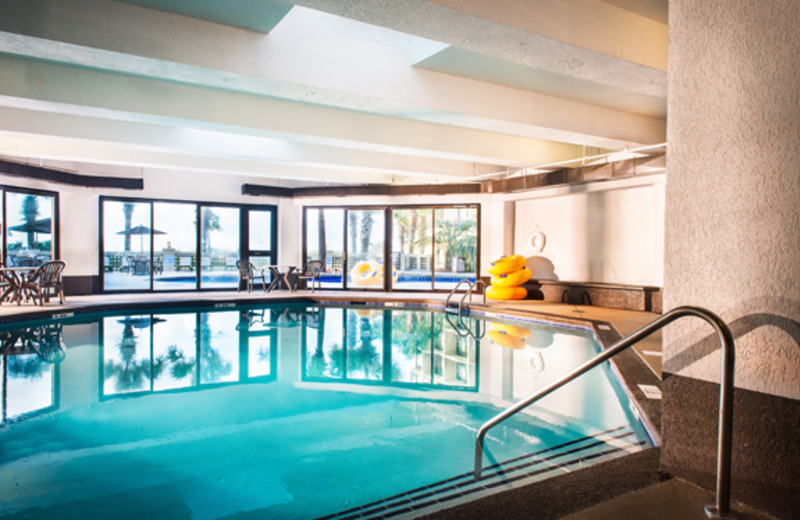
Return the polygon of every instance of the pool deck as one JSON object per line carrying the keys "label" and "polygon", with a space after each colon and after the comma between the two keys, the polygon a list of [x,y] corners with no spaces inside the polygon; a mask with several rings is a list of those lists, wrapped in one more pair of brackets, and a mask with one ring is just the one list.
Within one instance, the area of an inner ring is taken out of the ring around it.
{"label": "pool deck", "polygon": [[[210,304],[235,301],[248,302],[290,301],[296,299],[309,299],[340,303],[372,303],[395,302],[443,306],[448,293],[385,292],[363,291],[332,291],[326,290],[314,292],[304,290],[295,292],[279,291],[268,293],[256,290],[251,293],[234,291],[115,294],[72,296],[62,305],[52,301],[42,306],[35,306],[29,303],[0,305],[0,323],[78,310],[107,310],[117,307],[187,303],[196,304]],[[647,520],[704,519],[703,506],[714,501],[713,493],[676,478],[624,494],[560,518],[571,520],[597,520],[627,518],[637,518]],[[485,305],[477,295],[470,304],[476,312],[502,313],[522,317],[542,316],[557,321],[573,322],[577,320],[591,324],[606,343],[631,334],[657,317],[655,313],[536,301],[486,301]],[[629,357],[621,362],[624,371],[632,371],[634,380],[646,380],[660,387],[661,369],[661,333],[655,333],[634,347],[638,356]],[[660,431],[660,400],[645,398],[637,386],[626,381],[629,390],[636,394],[653,426]],[[774,517],[735,503],[734,508],[743,520],[768,520]],[[604,335],[598,328],[598,324],[610,324],[619,334]]]}

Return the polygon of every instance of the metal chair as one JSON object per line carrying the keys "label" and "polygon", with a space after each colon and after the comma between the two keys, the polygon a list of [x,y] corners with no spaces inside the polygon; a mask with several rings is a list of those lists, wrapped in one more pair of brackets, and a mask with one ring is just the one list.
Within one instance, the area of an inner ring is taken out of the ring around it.
{"label": "metal chair", "polygon": [[307,262],[303,271],[297,275],[298,280],[310,280],[312,292],[314,292],[314,281],[316,281],[320,290],[322,289],[321,284],[321,274],[324,269],[324,263],[320,260],[312,260]]}
{"label": "metal chair", "polygon": [[26,298],[30,297],[34,302],[38,299],[38,304],[41,305],[49,301],[51,294],[59,296],[59,303],[64,304],[64,294],[62,274],[67,262],[60,260],[54,260],[45,262],[41,265],[31,274],[21,280],[21,288]]}
{"label": "metal chair", "polygon": [[246,285],[248,292],[252,292],[253,283],[260,278],[262,283],[262,289],[266,292],[266,281],[264,272],[260,270],[256,270],[252,263],[246,260],[239,260],[235,263],[239,272],[239,283],[237,287],[237,292],[242,290],[240,289],[243,281]]}

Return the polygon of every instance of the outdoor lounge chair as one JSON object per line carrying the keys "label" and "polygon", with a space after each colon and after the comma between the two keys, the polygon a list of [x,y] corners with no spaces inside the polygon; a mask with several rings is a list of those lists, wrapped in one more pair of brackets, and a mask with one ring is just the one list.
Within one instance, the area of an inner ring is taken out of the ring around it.
{"label": "outdoor lounge chair", "polygon": [[245,283],[248,292],[252,291],[253,283],[260,278],[262,283],[262,289],[266,292],[266,284],[265,275],[262,270],[256,270],[252,263],[246,260],[238,260],[236,264],[239,271],[239,283],[237,288],[237,292],[241,290],[242,281]]}
{"label": "outdoor lounge chair", "polygon": [[297,275],[298,280],[309,280],[311,285],[312,292],[314,292],[314,281],[316,281],[320,290],[322,289],[321,284],[321,274],[324,268],[324,263],[320,260],[312,260],[307,262],[302,272]]}
{"label": "outdoor lounge chair", "polygon": [[21,283],[22,290],[26,297],[30,297],[34,302],[38,299],[38,304],[42,306],[45,301],[48,302],[51,295],[58,295],[60,304],[64,303],[64,292],[63,287],[62,274],[67,262],[60,260],[53,260],[44,263],[37,268],[33,273],[23,279]]}

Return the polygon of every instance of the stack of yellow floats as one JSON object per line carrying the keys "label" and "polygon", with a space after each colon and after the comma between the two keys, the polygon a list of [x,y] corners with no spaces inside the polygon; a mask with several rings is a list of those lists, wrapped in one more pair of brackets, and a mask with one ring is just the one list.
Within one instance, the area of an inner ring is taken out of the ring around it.
{"label": "stack of yellow floats", "polygon": [[491,281],[491,285],[486,292],[487,297],[494,300],[517,300],[527,298],[527,290],[519,285],[528,281],[532,274],[530,270],[525,267],[527,261],[525,257],[521,255],[509,255],[501,258],[492,263],[488,271],[492,276]]}

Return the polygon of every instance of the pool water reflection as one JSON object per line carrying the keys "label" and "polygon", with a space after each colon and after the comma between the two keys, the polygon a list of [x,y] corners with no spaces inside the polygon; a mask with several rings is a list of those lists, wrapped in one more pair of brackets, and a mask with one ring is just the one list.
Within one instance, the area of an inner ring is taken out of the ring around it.
{"label": "pool water reflection", "polygon": [[[515,400],[544,385],[594,354],[598,348],[588,330],[526,324],[487,324],[481,319],[466,319],[466,330],[457,330],[443,313],[420,309],[306,306],[294,305],[88,315],[1,329],[3,394],[0,433],[0,515],[4,518],[83,518],[103,515],[118,518],[220,518],[249,513],[268,518],[316,518],[471,471],[475,431],[481,423]],[[491,458],[499,462],[624,426],[642,444],[647,438],[606,370],[596,370],[510,421],[486,440]],[[487,330],[514,330],[522,342],[491,341]]]}

